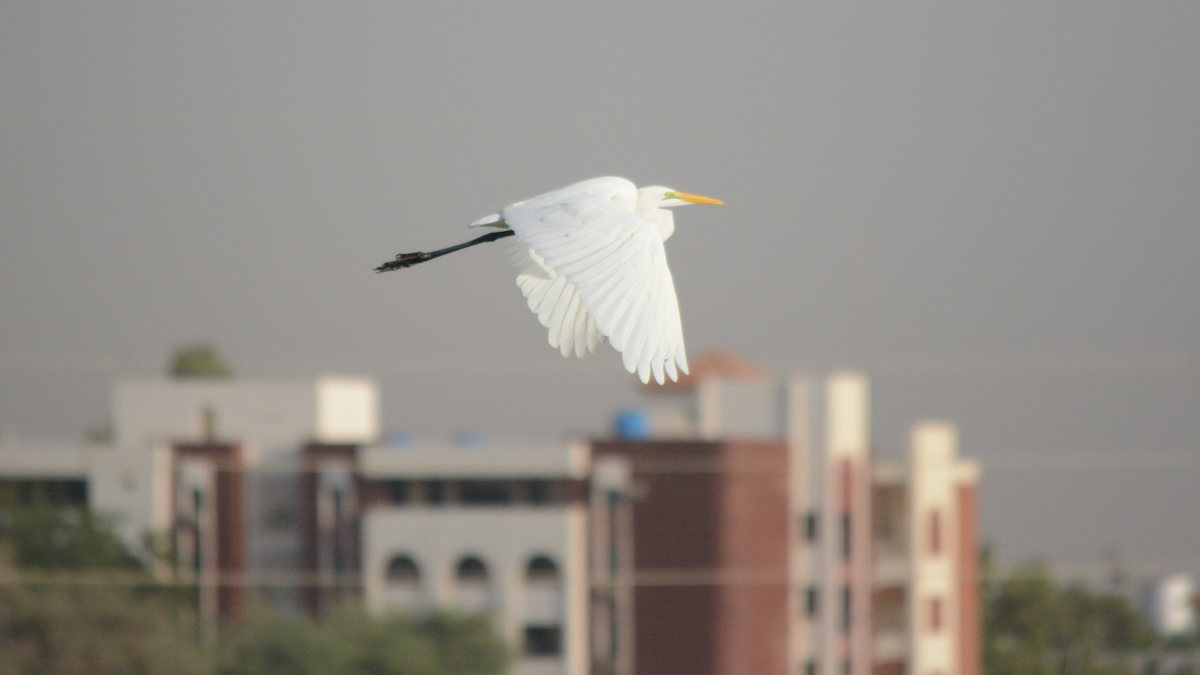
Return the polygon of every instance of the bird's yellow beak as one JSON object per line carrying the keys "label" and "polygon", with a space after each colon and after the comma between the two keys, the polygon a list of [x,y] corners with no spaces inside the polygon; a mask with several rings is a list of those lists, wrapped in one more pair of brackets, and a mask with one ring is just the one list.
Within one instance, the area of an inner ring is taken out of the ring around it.
{"label": "bird's yellow beak", "polygon": [[723,201],[714,198],[698,195],[672,191],[674,192],[667,192],[664,196],[668,198],[674,198],[679,199],[687,203],[696,204],[723,205]]}

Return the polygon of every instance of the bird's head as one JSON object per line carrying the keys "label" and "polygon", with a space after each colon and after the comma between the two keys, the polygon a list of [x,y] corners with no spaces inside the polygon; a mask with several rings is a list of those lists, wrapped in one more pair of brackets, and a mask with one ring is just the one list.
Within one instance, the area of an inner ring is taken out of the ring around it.
{"label": "bird's head", "polygon": [[663,186],[649,186],[638,189],[638,208],[667,208],[681,206],[689,204],[701,204],[720,205],[725,203],[718,199],[692,194],[680,192]]}

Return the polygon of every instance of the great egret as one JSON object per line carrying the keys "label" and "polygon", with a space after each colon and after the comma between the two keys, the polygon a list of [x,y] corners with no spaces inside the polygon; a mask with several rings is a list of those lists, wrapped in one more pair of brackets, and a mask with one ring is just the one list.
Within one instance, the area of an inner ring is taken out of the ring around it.
{"label": "great egret", "polygon": [[542,325],[548,328],[548,343],[567,357],[573,350],[580,359],[606,338],[622,356],[625,368],[647,384],[651,375],[662,385],[666,375],[677,382],[677,370],[688,371],[677,299],[663,244],[674,232],[672,207],[690,204],[722,204],[721,200],[679,192],[662,186],[636,187],[631,181],[616,177],[602,177],[580,182],[509,206],[469,225],[500,230],[452,247],[428,253],[398,254],[395,259],[375,268],[376,273],[405,268],[477,244],[514,236],[506,244],[508,258],[518,267],[517,283]]}

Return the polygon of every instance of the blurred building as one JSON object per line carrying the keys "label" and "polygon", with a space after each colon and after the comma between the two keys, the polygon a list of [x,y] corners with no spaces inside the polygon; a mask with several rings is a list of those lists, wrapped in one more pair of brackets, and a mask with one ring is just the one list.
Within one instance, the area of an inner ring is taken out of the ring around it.
{"label": "blurred building", "polygon": [[838,373],[819,383],[801,377],[782,382],[732,355],[697,358],[691,376],[663,389],[650,388],[645,423],[622,425],[628,429],[643,429],[642,437],[594,443],[596,456],[626,458],[632,467],[635,635],[632,641],[638,675],[664,675],[668,673],[800,673],[806,675],[977,675],[981,671],[978,524],[979,463],[958,458],[957,433],[952,424],[928,422],[914,426],[907,462],[883,462],[872,457],[867,379],[855,373]]}
{"label": "blurred building", "polygon": [[778,674],[783,675],[978,675],[980,669],[977,522],[978,464],[958,457],[956,430],[946,422],[917,424],[905,462],[883,462],[872,458],[868,383],[862,375],[841,372],[821,381],[798,378],[783,381],[731,355],[696,358],[691,375],[665,388],[649,387],[646,407],[621,413],[617,438],[570,442],[488,443],[473,437],[454,443],[379,442],[378,391],[370,379],[322,378],[309,382],[197,381],[120,382],[114,387],[113,445],[0,449],[0,477],[115,516],[120,535],[166,577],[198,586],[200,609],[209,616],[238,617],[254,593],[281,610],[322,614],[344,597],[361,597],[373,612],[452,608],[489,613],[498,632],[521,650],[514,672],[530,675]]}
{"label": "blurred building", "polygon": [[1197,595],[1194,583],[1190,575],[1176,574],[1153,579],[1147,582],[1144,591],[1142,604],[1144,613],[1153,629],[1160,635],[1167,638],[1191,636],[1196,630]]}
{"label": "blurred building", "polygon": [[[585,674],[588,670],[588,501],[589,453],[586,443],[533,443],[487,444],[475,441],[469,444],[416,444],[359,448],[352,465],[328,456],[326,448],[310,446],[317,510],[329,514],[338,485],[354,486],[357,522],[346,521],[345,530],[356,528],[361,537],[361,592],[373,612],[429,610],[438,607],[491,614],[498,633],[522,650],[514,671],[527,675]],[[317,528],[306,535],[317,560],[329,560],[331,533]],[[333,523],[332,519],[317,518],[317,523]]]}
{"label": "blurred building", "polygon": [[[64,486],[95,510],[112,518],[115,530],[128,547],[165,574],[172,573],[201,582],[200,610],[209,615],[237,616],[245,606],[247,586],[257,586],[277,607],[299,611],[304,572],[300,555],[299,492],[303,446],[309,442],[370,444],[379,439],[378,387],[371,379],[325,377],[310,381],[180,380],[117,381],[112,390],[112,444],[24,445],[0,449],[0,477],[21,482],[28,489],[49,487],[61,493]],[[175,560],[163,558],[174,549]]]}

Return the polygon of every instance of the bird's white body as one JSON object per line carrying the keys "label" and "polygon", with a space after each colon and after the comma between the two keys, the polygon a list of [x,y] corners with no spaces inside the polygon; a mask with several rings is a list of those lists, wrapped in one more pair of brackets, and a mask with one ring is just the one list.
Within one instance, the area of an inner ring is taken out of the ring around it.
{"label": "bird's white body", "polygon": [[622,356],[625,368],[647,383],[651,375],[662,385],[666,377],[677,380],[677,371],[688,372],[678,303],[663,244],[674,232],[673,214],[668,208],[689,203],[721,203],[712,199],[677,192],[657,186],[638,189],[631,181],[615,177],[602,177],[581,182],[509,206],[470,225],[512,229],[516,237],[506,239],[509,259],[518,267],[517,282],[535,315],[549,331],[549,344],[568,356],[572,350],[581,358],[606,338]]}

